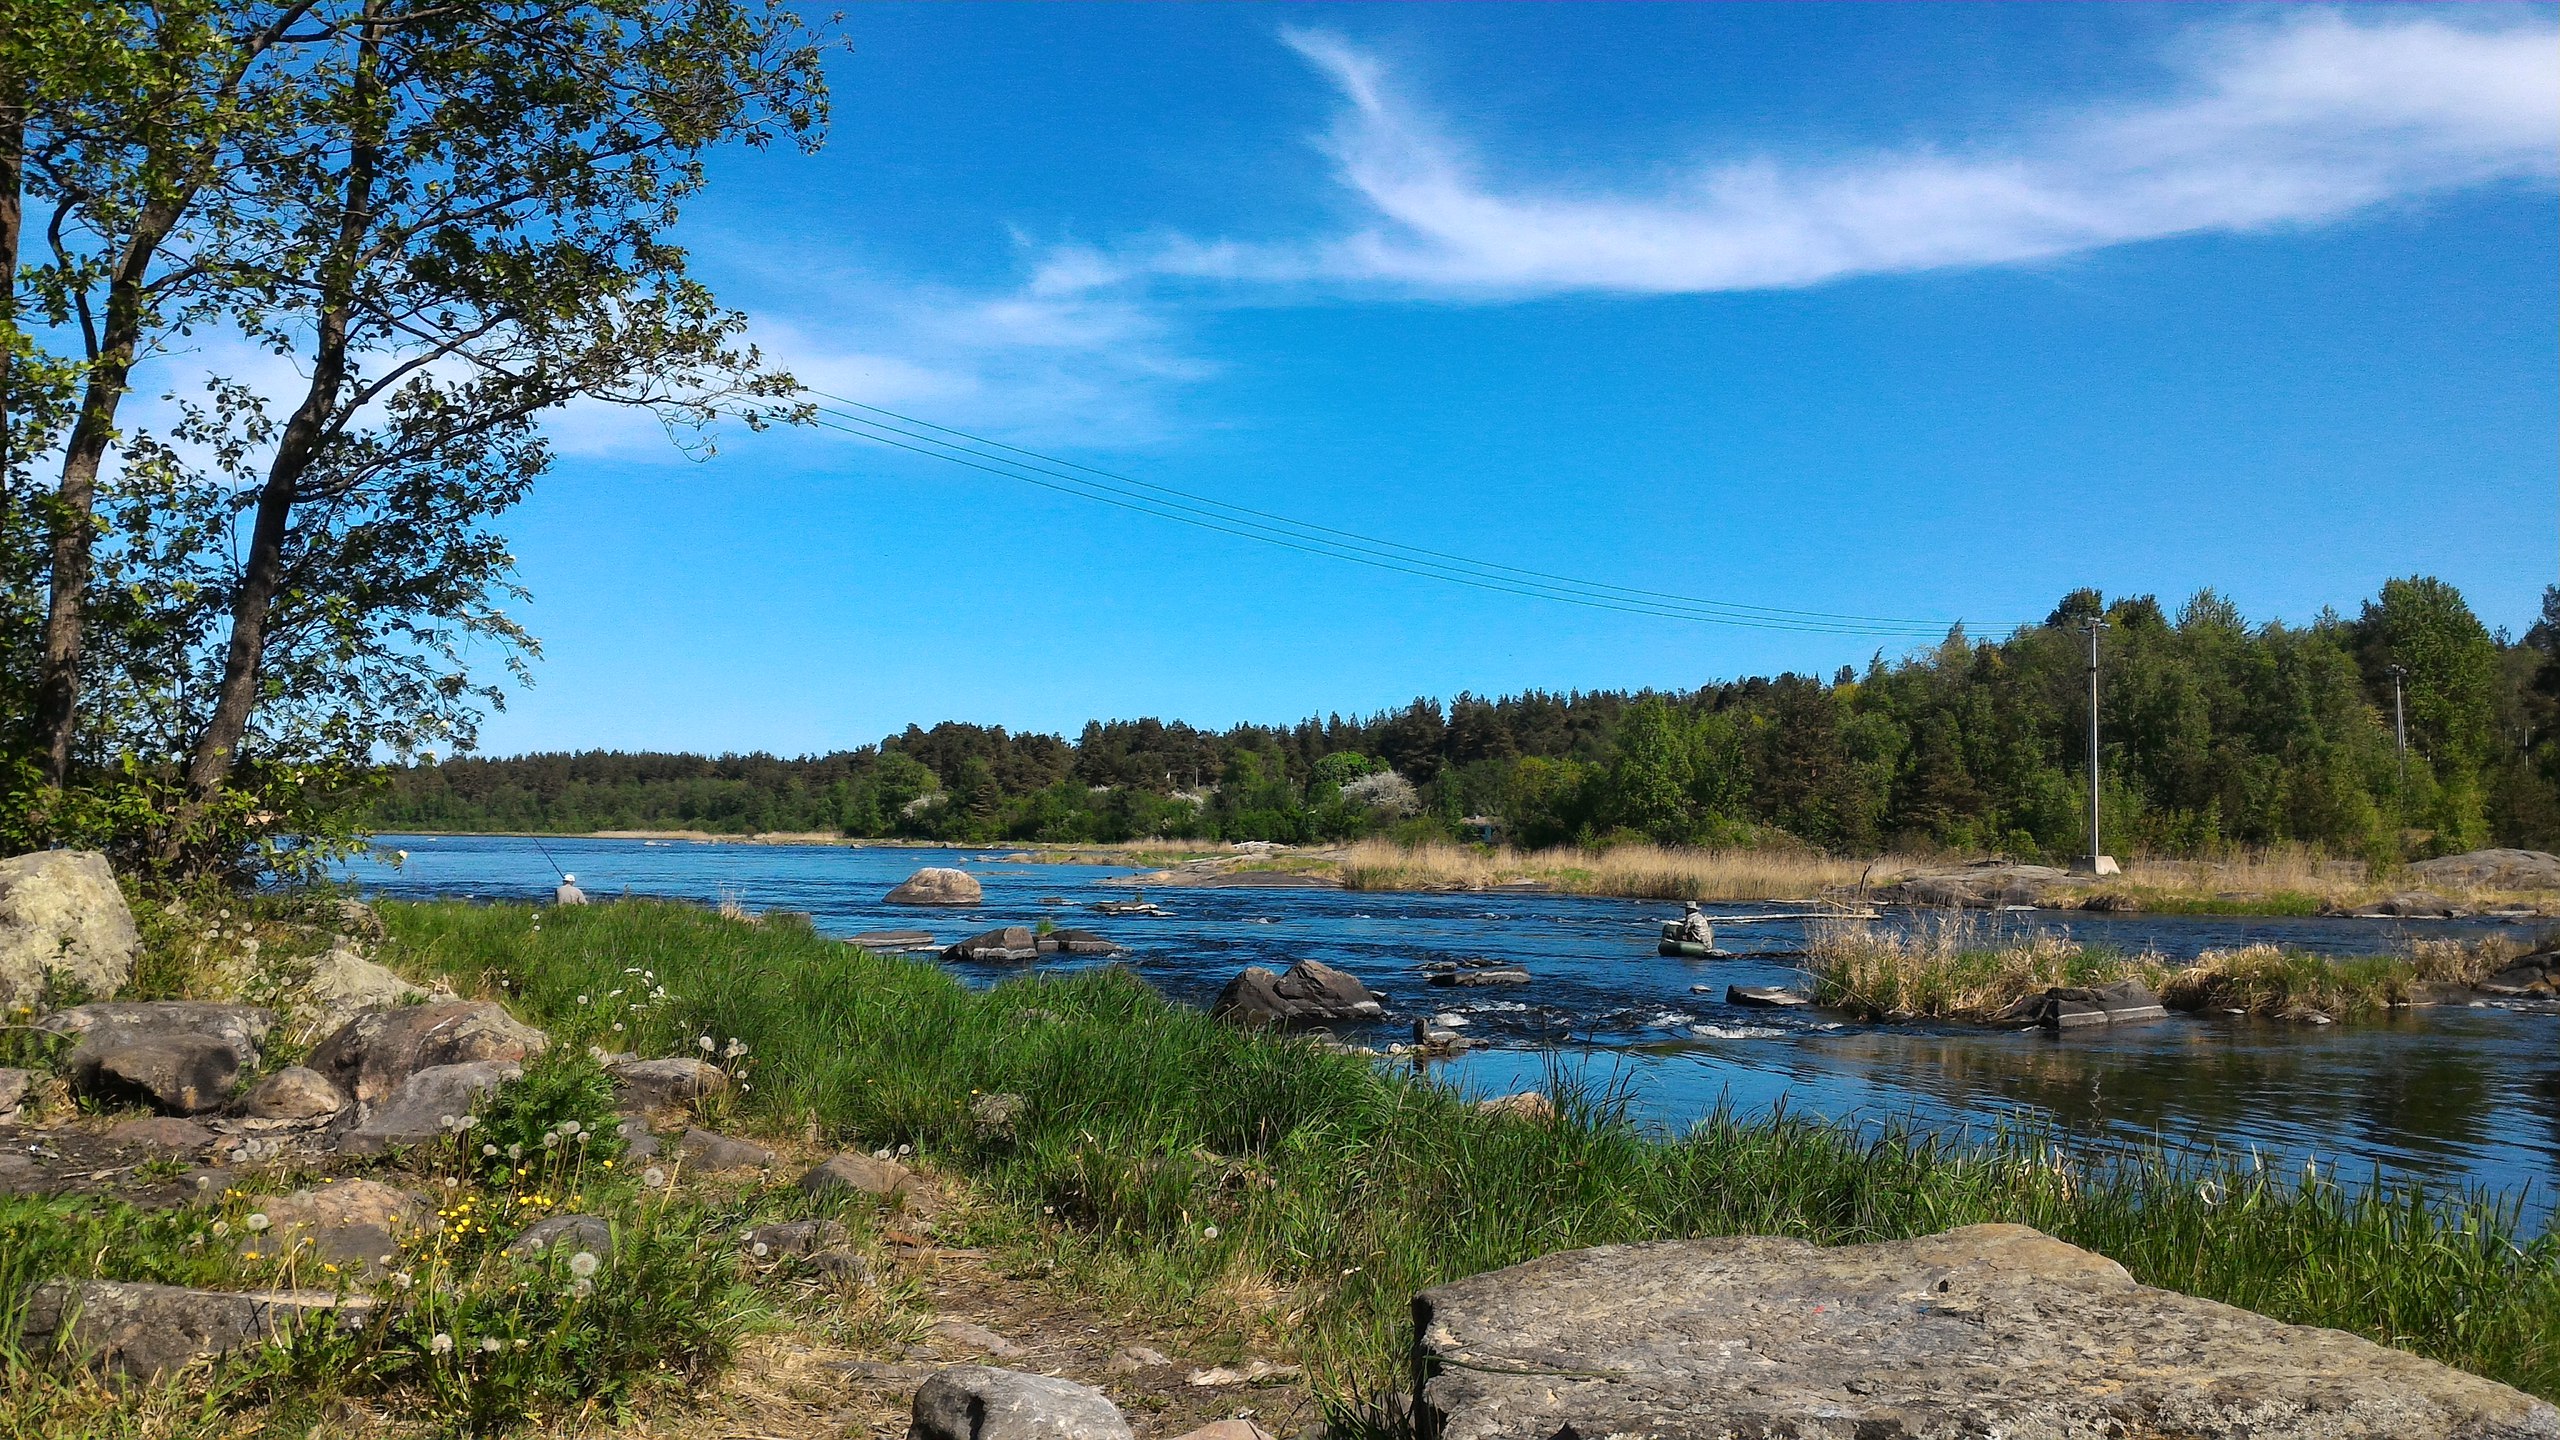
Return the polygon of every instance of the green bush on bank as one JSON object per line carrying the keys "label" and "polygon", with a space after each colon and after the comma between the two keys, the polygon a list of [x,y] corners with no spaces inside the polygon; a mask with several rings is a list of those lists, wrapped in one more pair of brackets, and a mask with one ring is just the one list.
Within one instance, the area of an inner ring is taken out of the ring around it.
{"label": "green bush on bank", "polygon": [[[1017,1215],[1022,1240],[1078,1280],[1171,1310],[1264,1286],[1329,1395],[1342,1402],[1398,1383],[1413,1292],[1436,1282],[1573,1246],[1675,1236],[1773,1232],[1833,1245],[1904,1237],[1987,1220],[2026,1223],[2120,1260],[2141,1280],[2292,1320],[2355,1331],[2549,1396],[2560,1395],[2560,1239],[2524,1233],[2516,1200],[2273,1174],[2249,1165],[2081,1157],[2031,1134],[1954,1141],[1796,1120],[1714,1115],[1675,1141],[1632,1124],[1619,1097],[1561,1086],[1559,1120],[1544,1126],[1476,1111],[1463,1098],[1303,1041],[1239,1032],[1161,998],[1121,970],[1032,977],[972,992],[932,965],[875,957],[798,928],[730,921],[682,906],[641,902],[553,912],[447,903],[383,907],[402,965],[511,999],[565,1042],[669,1054],[736,1036],[761,1061],[747,1116],[871,1146],[905,1144],[983,1184]],[[1028,1096],[1023,1113],[1002,1133],[972,1123],[968,1105],[979,1091]]]}

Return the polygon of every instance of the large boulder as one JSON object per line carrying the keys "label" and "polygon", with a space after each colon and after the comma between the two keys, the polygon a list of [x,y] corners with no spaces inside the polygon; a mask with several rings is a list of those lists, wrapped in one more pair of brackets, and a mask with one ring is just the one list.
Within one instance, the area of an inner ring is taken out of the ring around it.
{"label": "large boulder", "polygon": [[1314,960],[1302,960],[1280,975],[1262,967],[1250,967],[1226,984],[1212,1006],[1212,1014],[1242,1024],[1281,1027],[1378,1020],[1384,1016],[1383,1003],[1354,976]]}
{"label": "large boulder", "polygon": [[138,1036],[97,1046],[87,1042],[75,1050],[67,1070],[74,1094],[103,1105],[143,1105],[168,1115],[194,1115],[217,1109],[229,1099],[243,1068],[235,1051],[219,1039],[201,1035],[179,1034],[164,1036]]}
{"label": "large boulder", "polygon": [[2428,888],[2511,890],[2560,890],[2560,856],[2533,850],[2500,848],[2481,850],[2414,863],[2407,867],[2410,875]]}
{"label": "large boulder", "polygon": [[980,903],[983,895],[982,887],[974,877],[961,870],[941,867],[921,868],[885,896],[886,903],[921,906],[968,906]]}
{"label": "large boulder", "polygon": [[257,1006],[193,1001],[89,1003],[50,1013],[38,1022],[38,1028],[53,1034],[79,1038],[74,1052],[107,1050],[135,1040],[194,1036],[216,1040],[231,1051],[240,1067],[256,1066],[264,1043],[278,1021],[274,1012]]}
{"label": "large boulder", "polygon": [[1100,1390],[1065,1379],[976,1365],[963,1365],[939,1371],[924,1381],[914,1397],[909,1440],[1133,1440],[1133,1432],[1118,1408]]}
{"label": "large boulder", "polygon": [[[2549,998],[2560,995],[2560,950],[2548,950],[2518,957],[2476,987],[2485,993],[2501,996],[2525,998]],[[0,1082],[0,1106],[5,1106],[5,1084]]]}
{"label": "large boulder", "polygon": [[943,951],[942,958],[949,961],[1004,962],[1024,962],[1036,959],[1040,952],[1037,939],[1030,927],[1012,926],[989,931],[961,940]]}
{"label": "large boulder", "polygon": [[71,993],[86,999],[109,997],[128,980],[141,943],[131,913],[103,854],[55,849],[0,860],[0,1014]]}
{"label": "large boulder", "polygon": [[366,1010],[386,1008],[426,1000],[429,992],[399,976],[388,968],[365,957],[355,945],[342,939],[312,963],[311,975],[299,987],[304,1002],[329,1020],[341,1023]]}
{"label": "large boulder", "polygon": [[416,1194],[376,1181],[360,1178],[335,1180],[320,1186],[257,1201],[251,1216],[264,1216],[267,1221],[240,1242],[241,1248],[280,1256],[290,1249],[307,1249],[309,1258],[348,1266],[387,1267],[395,1262],[401,1243],[429,1226],[432,1207]]}
{"label": "large boulder", "polygon": [[2156,1440],[2248,1435],[2253,1440],[2543,1440],[2560,1437],[2560,1411],[2511,1388],[2337,1331],[2282,1324],[2245,1310],[2138,1285],[2115,1262],[2017,1225],[1978,1225],[1910,1241],[1824,1249],[1796,1240],[1756,1237],[1661,1242],[1564,1252],[1434,1288],[1417,1298],[1415,1428],[1423,1440],[1483,1440],[1527,1436],[2141,1436]]}
{"label": "large boulder", "polygon": [[2126,978],[2100,987],[2053,987],[2013,1003],[1993,1017],[1995,1023],[2022,1023],[2062,1031],[2151,1021],[2166,1018],[2166,1008],[2139,978]]}
{"label": "large boulder", "polygon": [[371,1300],[322,1292],[219,1292],[143,1283],[95,1280],[51,1282],[29,1294],[20,1342],[24,1352],[139,1380],[155,1380],[198,1360],[217,1357],[284,1337],[294,1326],[332,1317],[342,1323],[357,1324],[370,1309]]}
{"label": "large boulder", "polygon": [[519,1064],[540,1054],[548,1044],[542,1031],[522,1024],[495,1002],[458,1001],[367,1010],[354,1017],[314,1049],[307,1064],[356,1100],[369,1105],[384,1100],[409,1077],[428,1068],[484,1062]]}
{"label": "large boulder", "polygon": [[485,1060],[428,1066],[409,1075],[377,1104],[367,1105],[358,1124],[341,1139],[341,1148],[354,1155],[380,1154],[391,1149],[431,1142],[453,1132],[458,1122],[469,1115],[483,1096],[522,1074],[521,1066],[513,1061]]}

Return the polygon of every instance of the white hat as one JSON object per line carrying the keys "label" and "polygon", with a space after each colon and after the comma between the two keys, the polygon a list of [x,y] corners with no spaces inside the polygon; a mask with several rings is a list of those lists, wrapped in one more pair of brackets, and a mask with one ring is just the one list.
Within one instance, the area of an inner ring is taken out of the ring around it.
{"label": "white hat", "polygon": [[564,873],[562,878],[564,884],[570,883],[574,883],[575,879],[574,875]]}

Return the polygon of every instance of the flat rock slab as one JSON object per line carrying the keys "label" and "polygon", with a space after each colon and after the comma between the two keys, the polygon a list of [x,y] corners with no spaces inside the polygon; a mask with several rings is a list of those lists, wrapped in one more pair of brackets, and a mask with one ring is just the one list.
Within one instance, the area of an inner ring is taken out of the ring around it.
{"label": "flat rock slab", "polygon": [[1415,1423],[1422,1440],[1548,1440],[1554,1436],[1825,1440],[2072,1440],[2108,1436],[2187,1440],[2560,1440],[2560,1411],[2511,1388],[2337,1331],[2283,1324],[2244,1310],[2138,1285],[2114,1262],[2017,1225],[1978,1225],[1909,1241],[1829,1249],[1766,1236],[1663,1242],[1565,1252],[1435,1288],[1417,1298]]}
{"label": "flat rock slab", "polygon": [[941,1370],[924,1381],[914,1397],[909,1440],[1132,1440],[1132,1430],[1116,1406],[1100,1391],[1069,1380],[984,1366],[964,1365]]}
{"label": "flat rock slab", "polygon": [[156,1379],[189,1364],[280,1338],[296,1325],[331,1316],[350,1324],[369,1311],[370,1300],[321,1292],[219,1292],[141,1283],[89,1281],[48,1283],[33,1290],[26,1309],[22,1342],[27,1352],[138,1379]]}
{"label": "flat rock slab", "polygon": [[238,1068],[257,1065],[263,1044],[278,1020],[273,1011],[255,1006],[196,1001],[106,1002],[76,1006],[49,1014],[37,1023],[38,1028],[52,1034],[79,1037],[81,1049],[94,1051],[137,1040],[153,1038],[202,1037],[220,1042],[233,1053]]}

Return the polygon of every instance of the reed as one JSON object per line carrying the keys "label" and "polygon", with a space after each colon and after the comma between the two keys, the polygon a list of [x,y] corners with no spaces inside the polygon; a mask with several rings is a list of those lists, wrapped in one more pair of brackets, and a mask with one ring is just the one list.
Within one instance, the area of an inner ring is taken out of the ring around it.
{"label": "reed", "polygon": [[[1341,1414],[1401,1382],[1412,1294],[1436,1282],[1575,1246],[1674,1236],[1781,1233],[1833,1244],[1906,1237],[1979,1221],[2023,1222],[2117,1258],[2142,1279],[2299,1322],[2342,1327],[2549,1395],[2560,1392],[2560,1240],[2525,1232],[2514,1197],[2338,1183],[2197,1157],[2076,1155],[2047,1135],[2009,1132],[1954,1138],[1718,1113],[1678,1138],[1632,1122],[1624,1096],[1554,1075],[1552,1124],[1486,1113],[1461,1095],[1309,1042],[1236,1030],[1163,1000],[1124,971],[1030,976],[973,992],[932,965],[871,956],[796,927],[736,922],[669,904],[623,904],[552,912],[445,904],[384,906],[402,966],[520,1006],[564,1042],[676,1054],[702,1035],[741,1036],[761,1062],[741,1119],[835,1143],[906,1145],[989,1196],[997,1240],[1059,1286],[1298,1353]],[[640,970],[669,992],[664,1005],[635,1013],[590,1003]],[[998,1135],[970,1122],[976,1092],[1029,1096],[1011,1128]]]}
{"label": "reed", "polygon": [[1872,876],[1887,874],[1910,863],[1889,856],[1873,862],[1850,861],[1799,850],[1709,850],[1631,844],[1596,850],[1562,848],[1531,851],[1440,843],[1411,846],[1373,839],[1348,846],[1337,863],[1345,888],[1364,890],[1483,889],[1528,882],[1565,892],[1632,898],[1715,901],[1811,900],[1833,890],[1853,890]]}

